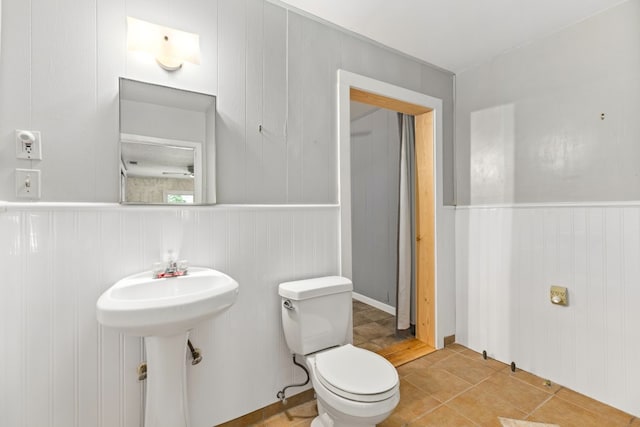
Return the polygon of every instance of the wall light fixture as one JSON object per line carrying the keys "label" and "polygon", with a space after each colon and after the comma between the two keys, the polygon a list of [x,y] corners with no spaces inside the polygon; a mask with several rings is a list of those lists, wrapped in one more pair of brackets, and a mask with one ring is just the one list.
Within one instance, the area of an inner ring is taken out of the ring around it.
{"label": "wall light fixture", "polygon": [[131,17],[127,17],[128,30],[127,35],[127,50],[133,52],[139,52],[153,57],[162,68],[168,71],[174,71],[182,67],[184,62],[189,62],[193,64],[200,64],[200,56],[199,35],[194,33],[190,33],[167,27],[165,27]]}

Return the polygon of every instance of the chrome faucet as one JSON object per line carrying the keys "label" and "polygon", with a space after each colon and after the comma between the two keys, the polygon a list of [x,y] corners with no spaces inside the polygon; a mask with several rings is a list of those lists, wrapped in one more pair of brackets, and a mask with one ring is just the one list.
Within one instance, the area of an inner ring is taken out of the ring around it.
{"label": "chrome faucet", "polygon": [[171,250],[168,255],[168,261],[166,261],[165,267],[162,267],[162,263],[158,262],[154,263],[153,273],[153,277],[157,279],[160,278],[166,278],[183,276],[188,273],[188,262],[185,260],[176,261]]}

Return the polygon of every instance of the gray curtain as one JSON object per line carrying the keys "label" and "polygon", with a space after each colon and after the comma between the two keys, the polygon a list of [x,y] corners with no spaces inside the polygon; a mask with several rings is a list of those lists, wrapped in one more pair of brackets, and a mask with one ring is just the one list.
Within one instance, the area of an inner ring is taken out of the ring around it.
{"label": "gray curtain", "polygon": [[398,113],[401,146],[400,155],[400,186],[398,232],[398,268],[396,316],[398,330],[405,330],[415,323],[416,265],[415,257],[416,253],[415,199],[415,123],[414,116]]}

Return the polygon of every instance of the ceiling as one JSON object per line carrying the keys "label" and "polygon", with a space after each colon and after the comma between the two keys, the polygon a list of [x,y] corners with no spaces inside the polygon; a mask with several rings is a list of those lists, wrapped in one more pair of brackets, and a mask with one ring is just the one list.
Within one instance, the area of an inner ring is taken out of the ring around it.
{"label": "ceiling", "polygon": [[279,0],[294,7],[436,66],[458,73],[506,51],[546,36],[620,3],[625,0],[395,0]]}
{"label": "ceiling", "polygon": [[145,143],[122,141],[121,146],[121,156],[123,164],[127,171],[128,176],[146,177],[179,178],[189,179],[193,178],[194,156],[194,148],[186,147]]}

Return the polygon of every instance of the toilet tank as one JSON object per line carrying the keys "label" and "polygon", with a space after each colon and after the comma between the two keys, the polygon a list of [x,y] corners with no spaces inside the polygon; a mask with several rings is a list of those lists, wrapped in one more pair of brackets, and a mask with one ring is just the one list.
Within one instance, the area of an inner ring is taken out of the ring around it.
{"label": "toilet tank", "polygon": [[352,282],[347,278],[336,276],[330,276],[283,283],[279,285],[279,293],[281,300],[282,323],[287,344],[292,353],[304,355],[346,343],[352,308]]}

